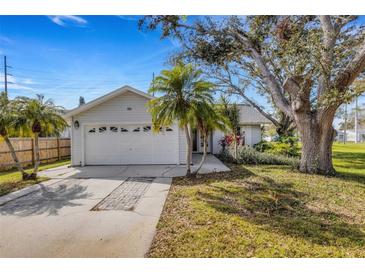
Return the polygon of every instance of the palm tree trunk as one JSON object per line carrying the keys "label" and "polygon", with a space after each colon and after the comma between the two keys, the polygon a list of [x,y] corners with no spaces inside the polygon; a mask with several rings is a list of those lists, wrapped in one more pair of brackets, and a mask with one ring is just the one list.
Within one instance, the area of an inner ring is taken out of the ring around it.
{"label": "palm tree trunk", "polygon": [[7,135],[1,137],[5,138],[4,139],[8,147],[14,162],[18,170],[22,175],[23,180],[26,179],[27,179],[28,175],[24,170],[17,156],[14,148],[10,140]]}
{"label": "palm tree trunk", "polygon": [[35,156],[35,163],[34,170],[32,175],[33,175],[36,179],[38,170],[40,163],[39,146],[39,133],[35,133],[34,140]]}
{"label": "palm tree trunk", "polygon": [[193,165],[194,165],[193,160],[193,146],[192,133],[192,129],[190,125],[187,127],[189,128],[190,144],[190,164]]}
{"label": "palm tree trunk", "polygon": [[189,176],[191,176],[191,153],[192,155],[191,137],[188,125],[185,125],[184,128],[185,133],[187,142],[187,150],[186,159],[187,171],[186,175]]}
{"label": "palm tree trunk", "polygon": [[207,147],[208,143],[207,134],[205,131],[203,134],[203,155],[201,160],[197,168],[194,172],[193,175],[196,176],[204,163],[206,159],[207,155]]}

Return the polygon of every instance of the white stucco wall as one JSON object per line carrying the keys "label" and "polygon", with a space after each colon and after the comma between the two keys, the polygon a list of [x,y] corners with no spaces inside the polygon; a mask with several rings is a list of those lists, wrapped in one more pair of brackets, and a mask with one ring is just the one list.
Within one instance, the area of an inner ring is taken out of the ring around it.
{"label": "white stucco wall", "polygon": [[245,145],[250,146],[250,147],[257,143],[261,141],[261,130],[260,125],[242,125],[241,128],[241,134],[245,133]]}
{"label": "white stucco wall", "polygon": [[[72,165],[81,165],[83,160],[83,154],[84,154],[82,146],[83,130],[86,124],[93,123],[102,125],[105,124],[136,124],[145,123],[147,124],[152,122],[151,116],[147,109],[146,103],[150,100],[145,97],[132,92],[126,92],[122,94],[81,113],[72,117],[72,140],[71,144],[72,154],[71,161],[72,159]],[[178,146],[179,150],[179,159],[183,160],[185,156],[185,147],[181,137],[180,137]],[[76,130],[73,125],[76,120],[80,122],[80,127]],[[179,135],[184,137],[184,132],[179,129]]]}
{"label": "white stucco wall", "polygon": [[[245,145],[250,146],[250,147],[257,143],[261,141],[261,129],[260,125],[242,125],[240,126],[241,130],[241,135],[244,131],[245,137]],[[214,131],[213,134],[213,153],[216,154],[220,153],[221,149],[221,147],[219,144],[219,142],[225,134],[223,132],[219,131]]]}

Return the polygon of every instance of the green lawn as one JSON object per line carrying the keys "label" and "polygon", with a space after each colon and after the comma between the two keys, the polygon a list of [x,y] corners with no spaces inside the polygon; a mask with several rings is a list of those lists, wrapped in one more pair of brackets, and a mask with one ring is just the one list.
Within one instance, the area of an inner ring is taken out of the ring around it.
{"label": "green lawn", "polygon": [[335,143],[333,147],[333,161],[336,169],[340,174],[352,176],[353,178],[360,177],[360,179],[365,177],[365,143],[357,143],[359,144],[351,143],[345,143],[347,144],[339,143]]}
{"label": "green lawn", "polygon": [[361,144],[334,144],[334,162],[340,175],[336,177],[328,177],[302,174],[287,167],[279,166],[254,166],[232,165],[232,172],[206,175],[196,179],[176,178],[171,188],[161,217],[158,225],[157,232],[148,256],[153,257],[365,257],[365,154],[365,146]]}
{"label": "green lawn", "polygon": [[[4,171],[0,172],[0,196],[4,195],[9,193],[20,189],[30,185],[36,184],[43,181],[50,179],[46,177],[40,177],[36,180],[31,180],[23,181],[20,174],[17,170],[11,170],[9,171]],[[47,164],[42,164],[39,169],[40,171],[68,164],[70,163],[70,160],[63,160]],[[26,172],[31,173],[33,169],[26,169]]]}

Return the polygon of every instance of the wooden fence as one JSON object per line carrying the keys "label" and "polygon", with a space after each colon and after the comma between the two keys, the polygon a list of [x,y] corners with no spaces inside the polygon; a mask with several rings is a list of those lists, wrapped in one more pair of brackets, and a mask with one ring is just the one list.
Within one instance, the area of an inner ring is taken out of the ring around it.
{"label": "wooden fence", "polygon": [[[39,138],[40,159],[42,163],[54,162],[58,160],[70,158],[70,138]],[[10,138],[13,145],[19,160],[22,164],[24,166],[34,165],[35,158],[34,147],[34,138]],[[0,143],[0,170],[5,170],[14,167],[14,162],[8,148],[7,144],[2,140]]]}

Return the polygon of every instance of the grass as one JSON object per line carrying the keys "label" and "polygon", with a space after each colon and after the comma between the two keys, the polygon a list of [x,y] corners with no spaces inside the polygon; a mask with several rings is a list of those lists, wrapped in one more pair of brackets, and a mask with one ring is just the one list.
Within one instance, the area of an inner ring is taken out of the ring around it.
{"label": "grass", "polygon": [[335,167],[339,174],[344,176],[356,178],[360,179],[365,177],[365,143],[345,143],[347,144],[339,143],[335,143],[333,147],[333,160]]}
{"label": "grass", "polygon": [[365,257],[365,203],[364,144],[334,144],[334,162],[341,175],[334,177],[302,174],[286,166],[262,165],[231,165],[232,172],[205,175],[195,179],[178,178],[174,179],[161,217],[157,227],[157,232],[148,255],[150,257]]}
{"label": "grass", "polygon": [[[19,172],[18,171],[13,169],[14,170],[4,171],[0,172],[0,196],[5,195],[9,193],[23,188],[27,186],[39,183],[47,180],[50,178],[44,177],[40,177],[36,180],[31,180],[23,181]],[[58,161],[51,163],[43,164],[39,167],[39,171],[56,167],[68,164],[70,163],[70,160],[60,160],[62,161]],[[26,169],[26,172],[30,173],[34,170],[31,167],[30,169]]]}

